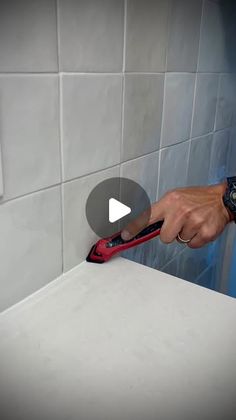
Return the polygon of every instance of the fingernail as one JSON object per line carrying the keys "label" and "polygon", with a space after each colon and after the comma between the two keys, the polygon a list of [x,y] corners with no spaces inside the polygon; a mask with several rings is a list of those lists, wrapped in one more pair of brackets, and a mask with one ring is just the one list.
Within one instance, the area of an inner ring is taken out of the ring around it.
{"label": "fingernail", "polygon": [[132,235],[127,231],[125,230],[121,232],[121,236],[124,241],[128,241],[128,240],[132,239]]}

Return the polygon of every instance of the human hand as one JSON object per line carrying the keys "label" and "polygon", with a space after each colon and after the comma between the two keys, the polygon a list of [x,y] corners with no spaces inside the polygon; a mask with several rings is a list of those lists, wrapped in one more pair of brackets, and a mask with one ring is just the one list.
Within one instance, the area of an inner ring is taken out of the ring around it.
{"label": "human hand", "polygon": [[[151,213],[148,224],[149,225],[160,220],[164,221],[160,234],[160,239],[167,244],[173,242],[179,235],[181,239],[187,241],[187,245],[191,248],[199,248],[210,242],[215,240],[222,232],[227,224],[234,219],[223,203],[222,198],[227,185],[225,182],[214,186],[180,188],[167,192],[160,200],[152,205],[151,209]],[[131,223],[122,231],[121,235],[124,240],[129,240],[144,228],[142,224],[142,216]]]}

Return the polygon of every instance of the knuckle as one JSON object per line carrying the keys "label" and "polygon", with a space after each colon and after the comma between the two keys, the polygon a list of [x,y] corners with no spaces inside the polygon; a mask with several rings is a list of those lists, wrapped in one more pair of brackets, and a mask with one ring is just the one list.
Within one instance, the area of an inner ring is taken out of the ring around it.
{"label": "knuckle", "polygon": [[172,190],[166,193],[166,197],[168,200],[168,201],[172,203],[180,200],[180,196],[181,196],[180,192],[177,190]]}
{"label": "knuckle", "polygon": [[212,236],[213,236],[211,231],[210,231],[208,227],[202,227],[201,230],[201,236],[204,242],[210,242],[212,240]]}
{"label": "knuckle", "polygon": [[189,218],[191,222],[191,224],[194,228],[199,229],[200,229],[200,228],[204,222],[203,218],[199,216],[199,215],[194,212],[191,211],[189,215]]}
{"label": "knuckle", "polygon": [[189,219],[191,215],[191,209],[189,205],[184,203],[183,202],[180,208],[180,211],[182,215],[183,217],[184,215],[184,217]]}

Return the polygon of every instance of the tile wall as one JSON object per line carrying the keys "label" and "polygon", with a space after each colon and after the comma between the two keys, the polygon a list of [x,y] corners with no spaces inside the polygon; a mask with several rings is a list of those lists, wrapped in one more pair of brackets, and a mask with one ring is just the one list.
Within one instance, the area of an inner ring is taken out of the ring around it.
{"label": "tile wall", "polygon": [[[0,281],[0,310],[5,309],[84,260],[90,246],[97,238],[87,225],[84,212],[86,198],[91,190],[99,181],[112,176],[125,176],[135,180],[145,187],[153,202],[166,191],[177,186],[204,184],[222,179],[226,175],[229,146],[235,145],[236,103],[234,71],[235,55],[233,51],[234,33],[230,18],[234,15],[228,4],[210,0],[39,0],[5,1],[0,2],[0,151],[0,258],[1,262]],[[176,243],[166,247],[157,239],[125,255],[150,266],[214,288],[212,275],[215,265],[215,244],[194,252]]]}

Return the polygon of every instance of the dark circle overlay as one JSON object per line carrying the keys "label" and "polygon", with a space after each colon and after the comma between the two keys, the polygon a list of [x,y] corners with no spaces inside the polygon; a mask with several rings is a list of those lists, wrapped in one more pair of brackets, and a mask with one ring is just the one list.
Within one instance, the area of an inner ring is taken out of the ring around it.
{"label": "dark circle overlay", "polygon": [[[149,198],[145,190],[137,183],[127,178],[119,177],[112,178],[109,178],[97,184],[89,194],[86,204],[86,214],[87,220],[92,230],[101,238],[110,236],[121,230],[129,223],[135,219],[145,211],[144,222],[145,226],[148,222],[151,211],[151,206]],[[113,198],[131,208],[131,213],[125,216],[118,221],[114,223],[109,222],[109,198]]]}

